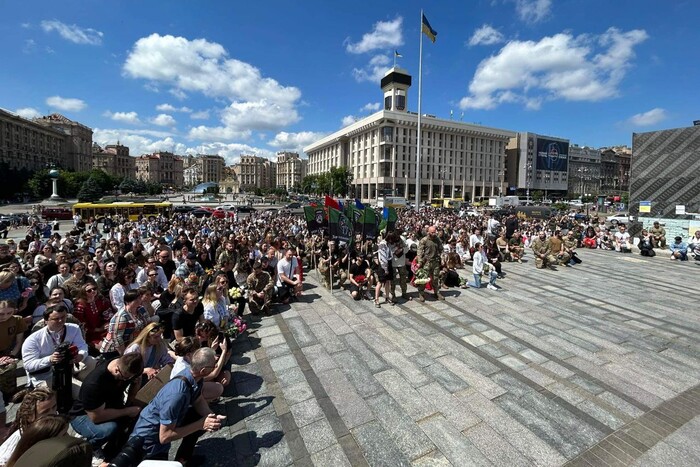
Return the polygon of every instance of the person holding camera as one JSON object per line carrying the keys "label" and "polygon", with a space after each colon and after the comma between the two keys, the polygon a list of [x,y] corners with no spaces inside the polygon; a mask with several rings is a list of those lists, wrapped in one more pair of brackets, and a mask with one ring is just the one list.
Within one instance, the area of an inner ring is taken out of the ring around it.
{"label": "person holding camera", "polygon": [[[143,371],[144,362],[140,353],[131,353],[109,360],[100,360],[93,371],[83,381],[78,399],[73,406],[70,414],[75,417],[70,422],[72,428],[92,445],[94,457],[101,459],[111,458],[124,443],[132,422],[139,414],[140,408],[130,404],[140,387],[139,378]],[[125,405],[124,393],[128,390],[129,396]]]}
{"label": "person holding camera", "polygon": [[[46,324],[45,328],[30,335],[24,342],[22,346],[22,354],[24,367],[30,384],[34,387],[42,385],[52,386],[54,373],[52,368],[65,361],[71,365],[83,362],[88,364],[88,348],[79,326],[75,324],[65,323],[68,312],[67,307],[62,303],[47,307],[42,316]],[[69,352],[63,352],[58,348],[62,344],[67,344]]]}
{"label": "person holding camera", "polygon": [[216,354],[211,348],[199,348],[192,356],[189,370],[170,380],[158,393],[140,414],[126,447],[111,463],[115,465],[138,465],[141,457],[154,460],[167,460],[171,442],[183,439],[174,459],[186,466],[192,458],[195,445],[199,437],[206,432],[215,432],[219,430],[225,417],[211,413],[208,403],[202,396],[203,379],[216,367]]}

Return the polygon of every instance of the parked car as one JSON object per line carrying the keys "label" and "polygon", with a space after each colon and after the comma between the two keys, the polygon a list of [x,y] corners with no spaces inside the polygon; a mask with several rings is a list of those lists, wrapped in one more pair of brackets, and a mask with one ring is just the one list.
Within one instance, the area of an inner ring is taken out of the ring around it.
{"label": "parked car", "polygon": [[42,210],[41,214],[44,220],[71,220],[73,217],[72,209],[69,207],[46,207]]}
{"label": "parked car", "polygon": [[612,225],[616,226],[619,224],[628,224],[629,222],[634,220],[634,217],[627,214],[621,213],[615,215],[607,217],[606,221],[611,223]]}
{"label": "parked car", "polygon": [[202,208],[197,208],[190,212],[190,214],[191,214],[198,218],[207,217],[211,217],[213,214],[213,210]]}
{"label": "parked car", "polygon": [[214,218],[220,219],[231,218],[235,217],[235,213],[231,211],[226,210],[220,207],[218,207],[213,210],[212,214]]}
{"label": "parked car", "polygon": [[283,209],[289,209],[287,210],[295,209],[299,209],[302,207],[301,203],[297,202],[293,202],[284,206]]}
{"label": "parked car", "polygon": [[188,213],[198,208],[196,206],[184,205],[174,206],[173,212],[178,213]]}

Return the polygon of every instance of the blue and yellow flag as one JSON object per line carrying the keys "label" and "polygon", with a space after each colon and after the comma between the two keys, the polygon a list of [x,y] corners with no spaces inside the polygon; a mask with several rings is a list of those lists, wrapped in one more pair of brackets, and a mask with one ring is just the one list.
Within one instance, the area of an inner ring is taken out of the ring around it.
{"label": "blue and yellow flag", "polygon": [[433,30],[428,21],[425,15],[423,13],[422,18],[422,32],[427,35],[426,36],[430,38],[430,39],[433,43],[436,41],[437,31]]}

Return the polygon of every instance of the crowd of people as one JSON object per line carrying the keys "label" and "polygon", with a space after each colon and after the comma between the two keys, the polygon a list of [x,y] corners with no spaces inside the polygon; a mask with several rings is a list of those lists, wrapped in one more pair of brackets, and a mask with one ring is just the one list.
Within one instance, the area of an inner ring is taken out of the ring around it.
{"label": "crowd of people", "polygon": [[[501,290],[497,282],[507,276],[507,264],[532,257],[536,268],[572,267],[582,262],[576,250],[587,247],[631,252],[632,242],[624,226],[609,230],[597,217],[576,219],[566,215],[544,219],[522,220],[515,215],[470,217],[456,211],[427,208],[401,211],[395,226],[375,235],[357,233],[350,242],[340,242],[320,233],[309,233],[305,219],[287,212],[263,211],[236,219],[197,218],[181,213],[169,219],[75,219],[73,230],[44,239],[30,228],[25,239],[0,245],[0,389],[8,402],[10,398],[21,406],[13,425],[6,427],[4,410],[0,415],[0,466],[12,466],[35,446],[64,434],[68,426],[87,444],[55,443],[55,448],[73,449],[77,456],[91,453],[96,463],[133,465],[141,459],[167,459],[171,442],[183,439],[174,459],[185,465],[197,464],[194,447],[202,433],[217,431],[226,420],[211,408],[231,381],[230,362],[235,336],[246,328],[251,316],[271,314],[275,306],[295,301],[302,295],[304,274],[316,273],[324,287],[347,291],[354,300],[369,299],[378,307],[408,300],[425,301],[428,295],[444,301],[443,289],[454,288]],[[645,256],[665,246],[665,230],[657,225],[640,236],[639,250]],[[700,230],[689,243],[676,240],[668,246],[673,260],[700,254]],[[18,392],[15,371],[21,358],[29,387]]]}

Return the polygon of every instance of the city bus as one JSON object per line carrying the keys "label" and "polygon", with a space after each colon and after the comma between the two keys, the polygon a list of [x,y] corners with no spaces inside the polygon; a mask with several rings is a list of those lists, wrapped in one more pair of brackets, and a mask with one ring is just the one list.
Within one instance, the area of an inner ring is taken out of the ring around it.
{"label": "city bus", "polygon": [[458,209],[460,205],[463,200],[454,198],[431,198],[430,205],[435,208]]}
{"label": "city bus", "polygon": [[94,218],[101,222],[106,217],[120,215],[132,221],[137,220],[142,217],[150,220],[160,215],[170,218],[173,207],[171,202],[155,202],[151,203],[130,202],[94,203],[77,203],[73,205],[73,215],[78,214],[84,219]]}

